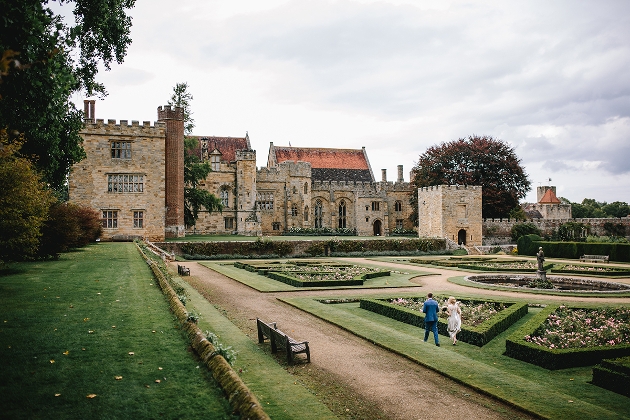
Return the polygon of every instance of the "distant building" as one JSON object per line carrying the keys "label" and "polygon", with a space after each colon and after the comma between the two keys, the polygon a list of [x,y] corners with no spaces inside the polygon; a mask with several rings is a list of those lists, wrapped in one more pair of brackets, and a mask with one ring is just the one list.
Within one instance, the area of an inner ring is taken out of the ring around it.
{"label": "distant building", "polygon": [[538,202],[534,204],[527,203],[522,207],[530,219],[571,219],[571,204],[563,204],[556,196],[556,186],[539,186],[537,189],[537,198]]}

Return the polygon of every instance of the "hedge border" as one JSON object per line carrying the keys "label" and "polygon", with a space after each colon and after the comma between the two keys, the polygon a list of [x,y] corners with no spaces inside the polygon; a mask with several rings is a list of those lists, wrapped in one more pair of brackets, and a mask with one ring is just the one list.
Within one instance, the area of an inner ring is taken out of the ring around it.
{"label": "hedge border", "polygon": [[[546,320],[548,316],[561,306],[561,304],[550,304],[506,338],[506,351],[504,355],[551,370],[594,365],[605,359],[622,357],[630,355],[630,344],[611,347],[592,347],[569,349],[551,349],[529,342],[525,341],[524,337],[533,334],[540,325]],[[568,306],[569,309],[587,309],[586,307],[574,306]]]}
{"label": "hedge border", "polygon": [[188,312],[156,263],[148,257],[136,242],[136,247],[151,269],[159,284],[161,289],[167,300],[172,311],[183,325],[183,329],[187,332],[192,347],[206,367],[212,372],[213,377],[228,396],[228,400],[233,409],[239,414],[241,419],[264,420],[270,420],[269,416],[265,413],[259,401],[225,359],[220,355],[194,322],[188,321]]}
{"label": "hedge border", "polygon": [[630,357],[626,357],[619,359],[608,359],[602,360],[601,364],[593,368],[592,384],[617,393],[630,397]]}
{"label": "hedge border", "polygon": [[[256,272],[259,274],[284,283],[294,287],[326,287],[349,286],[362,286],[365,280],[385,276],[391,276],[391,271],[383,270],[372,273],[366,273],[351,280],[332,280],[310,281],[302,281],[292,276],[280,271],[273,271],[274,266],[270,266],[265,268],[261,268],[255,265],[239,262],[238,261],[233,264],[236,268],[244,269],[251,272]],[[351,264],[335,264],[347,267],[352,265]]]}
{"label": "hedge border", "polygon": [[[463,325],[461,331],[458,335],[458,340],[481,347],[489,342],[516,322],[528,313],[528,307],[527,303],[506,302],[495,300],[485,300],[482,302],[493,302],[507,304],[509,306],[491,318],[476,326],[469,326]],[[424,313],[389,303],[379,299],[360,299],[360,308],[418,327],[424,328]],[[448,336],[447,328],[449,323],[439,318],[438,323],[438,333]],[[410,298],[424,298],[422,297],[407,297]],[[475,299],[468,299],[466,300],[479,301]]]}

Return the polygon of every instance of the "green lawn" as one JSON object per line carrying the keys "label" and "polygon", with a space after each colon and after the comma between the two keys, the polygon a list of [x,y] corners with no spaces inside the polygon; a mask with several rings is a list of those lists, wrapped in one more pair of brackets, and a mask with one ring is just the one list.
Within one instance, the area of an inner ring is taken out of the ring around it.
{"label": "green lawn", "polygon": [[63,254],[59,261],[15,264],[11,273],[4,272],[0,277],[0,370],[2,374],[0,385],[0,417],[15,419],[59,418],[64,419],[96,419],[200,418],[233,419],[230,406],[206,369],[201,368],[193,355],[147,265],[140,256],[134,244],[101,243],[73,253]]}

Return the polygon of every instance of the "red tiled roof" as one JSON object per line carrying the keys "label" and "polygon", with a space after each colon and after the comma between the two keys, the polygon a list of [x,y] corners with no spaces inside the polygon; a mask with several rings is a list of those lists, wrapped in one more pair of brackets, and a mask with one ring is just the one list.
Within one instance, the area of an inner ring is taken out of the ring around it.
{"label": "red tiled roof", "polygon": [[540,200],[539,203],[544,204],[560,204],[561,202],[557,197],[553,191],[552,189],[547,189],[547,190],[543,196]]}
{"label": "red tiled roof", "polygon": [[221,160],[227,162],[232,162],[236,160],[235,156],[237,150],[250,150],[249,140],[247,137],[240,138],[230,137],[200,136],[188,136],[195,138],[199,141],[199,145],[195,150],[195,154],[200,155],[201,145],[201,139],[207,139],[208,143],[208,153],[212,153],[216,149],[222,153]]}
{"label": "red tiled roof", "polygon": [[279,163],[286,161],[302,161],[311,163],[313,169],[321,168],[340,169],[354,169],[369,170],[370,168],[362,149],[348,149],[316,148],[284,147],[274,146],[276,162]]}

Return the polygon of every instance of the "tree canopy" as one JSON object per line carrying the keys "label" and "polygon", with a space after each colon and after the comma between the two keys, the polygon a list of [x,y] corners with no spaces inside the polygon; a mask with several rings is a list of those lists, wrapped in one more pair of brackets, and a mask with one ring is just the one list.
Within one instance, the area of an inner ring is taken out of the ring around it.
{"label": "tree canopy", "polygon": [[577,218],[614,218],[627,217],[630,213],[630,206],[625,202],[617,201],[609,203],[605,202],[599,202],[594,199],[585,198],[581,203],[574,203],[564,198],[559,198],[566,203],[571,204],[572,217]]}
{"label": "tree canopy", "polygon": [[416,188],[411,199],[411,203],[416,212],[412,217],[417,218],[417,188],[439,185],[482,185],[482,214],[484,218],[508,217],[510,211],[518,206],[519,202],[531,188],[531,183],[512,147],[503,141],[487,136],[478,136],[474,135],[468,137],[430,147],[420,156],[419,160],[412,170],[412,182]]}
{"label": "tree canopy", "polygon": [[222,210],[222,205],[220,199],[206,190],[198,188],[199,182],[205,179],[211,171],[210,164],[201,160],[193,151],[197,149],[199,144],[196,138],[190,136],[195,125],[191,110],[191,102],[194,98],[188,89],[188,85],[185,81],[184,83],[177,83],[173,90],[173,94],[167,104],[184,109],[184,181],[185,185],[184,192],[184,219],[186,226],[195,226],[199,216],[199,212],[203,210],[210,212]]}
{"label": "tree canopy", "polygon": [[56,189],[63,189],[70,167],[85,156],[78,133],[82,126],[83,116],[70,100],[73,93],[82,92],[88,95],[106,96],[106,88],[95,80],[100,63],[108,70],[114,60],[121,64],[131,41],[130,37],[131,17],[126,15],[126,10],[134,6],[135,0],[57,0],[60,6],[69,7],[73,4],[74,26],[65,23],[61,14],[55,14],[46,0],[0,0],[2,15],[0,22],[0,128],[7,129],[9,142],[14,142],[23,134],[24,143],[19,153],[33,162],[47,184]]}

